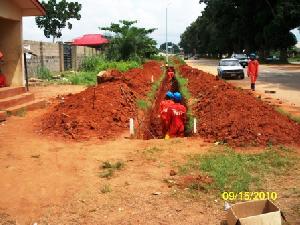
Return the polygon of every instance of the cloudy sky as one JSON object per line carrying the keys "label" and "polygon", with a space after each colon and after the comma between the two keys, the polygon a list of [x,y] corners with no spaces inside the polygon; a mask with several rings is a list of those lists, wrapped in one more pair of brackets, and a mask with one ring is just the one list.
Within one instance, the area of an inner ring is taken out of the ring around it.
{"label": "cloudy sky", "polygon": [[[65,29],[61,41],[69,41],[84,34],[91,33],[103,33],[103,31],[99,31],[98,27],[104,27],[109,26],[111,22],[117,22],[122,19],[133,20],[138,20],[138,26],[149,28],[158,28],[151,36],[160,44],[165,43],[165,28],[166,24],[165,19],[166,12],[166,7],[168,4],[168,29],[169,41],[176,43],[178,43],[180,39],[180,34],[184,32],[185,28],[199,16],[205,5],[200,5],[198,0],[76,0],[83,5],[81,13],[82,17],[81,21],[73,20],[73,30]],[[24,18],[24,39],[28,40],[51,41],[51,39],[46,39],[43,34],[43,31],[37,28],[34,17]],[[300,35],[298,30],[293,31],[296,35],[299,42],[300,39]]]}
{"label": "cloudy sky", "polygon": [[[176,43],[178,43],[180,39],[180,35],[190,23],[194,21],[200,14],[204,7],[199,4],[199,0],[76,0],[83,5],[81,13],[82,17],[81,21],[73,21],[73,30],[64,29],[62,41],[68,41],[87,33],[100,33],[98,27],[102,27],[109,26],[111,22],[117,22],[122,19],[133,20],[138,20],[138,26],[149,28],[157,28],[152,37],[160,44],[165,42],[165,33],[166,24],[165,19],[166,11],[166,7],[168,4],[168,29],[169,41]],[[51,41],[51,39],[46,39],[43,34],[43,31],[37,28],[34,17],[24,18],[24,39],[28,40]]]}

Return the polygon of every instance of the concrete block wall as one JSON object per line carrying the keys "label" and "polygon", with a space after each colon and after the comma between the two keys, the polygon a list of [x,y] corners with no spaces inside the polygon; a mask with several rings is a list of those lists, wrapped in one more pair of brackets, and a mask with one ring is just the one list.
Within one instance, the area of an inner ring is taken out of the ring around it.
{"label": "concrete block wall", "polygon": [[30,48],[30,51],[36,55],[27,56],[27,65],[28,75],[31,76],[36,76],[38,68],[43,67],[47,68],[52,72],[61,72],[62,70],[61,66],[62,60],[60,54],[60,44],[58,43],[51,43],[34,41],[24,40],[23,45],[26,47]]}
{"label": "concrete block wall", "polygon": [[[64,72],[64,52],[63,43],[56,43],[42,42],[36,41],[24,40],[23,45],[31,49],[29,50],[37,56],[31,55],[29,59],[27,56],[27,68],[29,77],[36,76],[37,74],[38,68],[43,67],[48,68],[52,73],[59,72]],[[72,70],[78,70],[82,61],[85,57],[90,56],[97,54],[97,52],[92,48],[80,46],[72,46]]]}

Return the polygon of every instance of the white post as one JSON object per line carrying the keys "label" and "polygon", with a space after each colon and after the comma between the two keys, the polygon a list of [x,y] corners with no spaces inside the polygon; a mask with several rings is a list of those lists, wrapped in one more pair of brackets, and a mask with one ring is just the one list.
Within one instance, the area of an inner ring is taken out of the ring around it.
{"label": "white post", "polygon": [[155,82],[154,81],[154,76],[152,74],[151,79],[151,83]]}
{"label": "white post", "polygon": [[194,118],[194,134],[198,133],[197,132],[197,120],[198,119]]}
{"label": "white post", "polygon": [[133,136],[134,134],[134,122],[133,118],[130,118],[129,124],[130,122],[129,126],[130,124],[130,136]]}

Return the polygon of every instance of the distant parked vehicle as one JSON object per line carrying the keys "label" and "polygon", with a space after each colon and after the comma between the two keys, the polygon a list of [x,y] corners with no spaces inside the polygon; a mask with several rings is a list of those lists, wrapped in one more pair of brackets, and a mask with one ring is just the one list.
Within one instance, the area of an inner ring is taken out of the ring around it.
{"label": "distant parked vehicle", "polygon": [[234,58],[229,58],[231,59],[224,59],[220,60],[217,70],[218,72],[218,77],[222,79],[225,78],[233,78],[244,79],[244,72],[243,68],[239,62],[239,60]]}
{"label": "distant parked vehicle", "polygon": [[232,58],[238,59],[240,64],[245,68],[247,65],[248,67],[248,60],[249,60],[247,55],[245,54],[234,54],[233,53]]}
{"label": "distant parked vehicle", "polygon": [[188,60],[189,59],[188,55],[184,55],[184,60]]}
{"label": "distant parked vehicle", "polygon": [[269,62],[277,62],[281,59],[279,57],[272,55],[274,56],[270,56],[266,58],[266,61]]}

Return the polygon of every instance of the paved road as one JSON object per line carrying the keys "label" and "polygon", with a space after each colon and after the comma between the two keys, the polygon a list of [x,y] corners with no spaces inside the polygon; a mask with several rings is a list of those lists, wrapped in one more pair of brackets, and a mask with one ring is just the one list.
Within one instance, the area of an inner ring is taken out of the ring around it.
{"label": "paved road", "polygon": [[[270,94],[271,97],[276,98],[294,105],[300,108],[300,65],[261,65],[259,71],[259,76],[257,84],[257,91],[263,93],[267,90],[276,91],[276,94]],[[187,64],[191,66],[211,73],[215,75],[217,74],[217,68],[218,60],[213,60],[202,59],[198,60],[186,60]],[[229,82],[239,86],[243,88],[250,88],[250,82],[248,76],[243,80],[229,80]],[[245,70],[245,76],[246,74],[246,68]]]}

